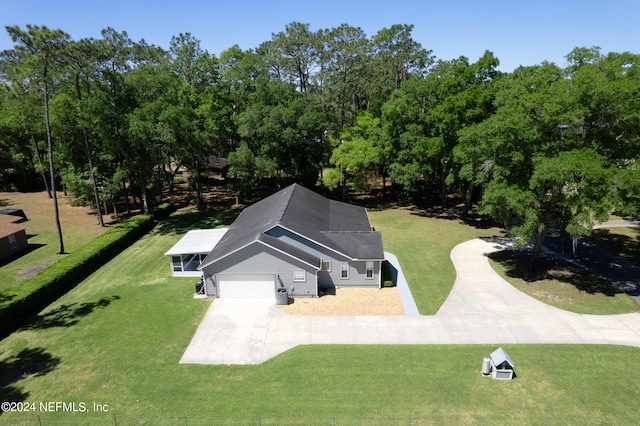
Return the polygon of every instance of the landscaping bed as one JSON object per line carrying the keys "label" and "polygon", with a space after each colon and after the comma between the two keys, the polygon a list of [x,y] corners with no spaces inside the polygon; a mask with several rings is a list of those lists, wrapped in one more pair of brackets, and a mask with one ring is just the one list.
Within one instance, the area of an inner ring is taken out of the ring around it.
{"label": "landscaping bed", "polygon": [[387,287],[382,289],[362,288],[340,288],[326,291],[323,296],[316,298],[297,298],[285,306],[277,306],[280,310],[290,315],[348,316],[395,316],[406,315],[397,287]]}

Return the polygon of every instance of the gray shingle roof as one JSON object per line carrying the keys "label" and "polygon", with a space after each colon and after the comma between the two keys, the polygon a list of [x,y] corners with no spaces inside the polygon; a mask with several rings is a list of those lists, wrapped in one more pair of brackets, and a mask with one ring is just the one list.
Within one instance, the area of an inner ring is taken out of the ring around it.
{"label": "gray shingle roof", "polygon": [[260,241],[319,268],[320,258],[264,233],[275,226],[283,227],[353,259],[383,259],[384,255],[380,233],[372,230],[365,208],[329,199],[297,184],[294,184],[244,209],[223,237],[201,264],[200,268],[207,266],[221,258],[255,241]]}

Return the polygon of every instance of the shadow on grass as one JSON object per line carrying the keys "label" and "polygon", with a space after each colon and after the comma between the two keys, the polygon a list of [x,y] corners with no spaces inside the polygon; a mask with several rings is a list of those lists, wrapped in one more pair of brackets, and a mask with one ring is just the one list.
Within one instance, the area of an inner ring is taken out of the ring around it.
{"label": "shadow on grass", "polygon": [[67,305],[63,305],[55,309],[44,314],[39,315],[32,321],[25,325],[22,329],[31,330],[46,329],[56,327],[67,327],[72,326],[78,323],[80,318],[86,316],[99,308],[104,308],[111,304],[114,300],[119,300],[120,296],[113,296],[109,297],[103,297],[96,302],[74,303]]}
{"label": "shadow on grass", "polygon": [[613,253],[615,253],[634,264],[640,266],[640,227],[630,228],[628,229],[633,236],[616,233],[612,233],[610,229],[597,229],[593,231],[593,236],[597,243],[603,246]]}
{"label": "shadow on grass", "polygon": [[1,260],[0,261],[0,267],[2,267],[13,262],[14,261],[40,248],[46,246],[46,244],[35,244],[29,243],[25,248],[14,254]]}
{"label": "shadow on grass", "polygon": [[[21,402],[27,400],[29,395],[17,387],[15,383],[28,377],[47,374],[55,369],[60,362],[59,358],[53,356],[42,348],[26,348],[16,355],[0,361],[0,400],[3,402]],[[0,416],[4,412],[0,409]]]}
{"label": "shadow on grass", "polygon": [[446,207],[440,206],[418,207],[414,206],[409,210],[412,210],[412,214],[423,217],[457,221],[477,229],[488,229],[496,227],[500,227],[497,223],[487,216],[480,215],[474,212],[464,215],[463,214],[460,206],[454,206]]}
{"label": "shadow on grass", "polygon": [[502,250],[488,254],[490,258],[503,266],[507,275],[512,278],[520,279],[528,283],[534,283],[538,281],[549,280],[556,280],[562,283],[571,285],[582,291],[591,294],[601,294],[612,297],[623,292],[608,282],[600,278],[581,268],[559,259],[553,259],[545,257],[540,257],[531,268],[531,253],[517,250]]}
{"label": "shadow on grass", "polygon": [[195,210],[183,212],[179,212],[162,221],[156,225],[154,232],[161,234],[183,234],[190,230],[199,229],[204,229],[226,227],[230,226],[240,213],[240,209],[216,209],[207,211],[199,211]]}

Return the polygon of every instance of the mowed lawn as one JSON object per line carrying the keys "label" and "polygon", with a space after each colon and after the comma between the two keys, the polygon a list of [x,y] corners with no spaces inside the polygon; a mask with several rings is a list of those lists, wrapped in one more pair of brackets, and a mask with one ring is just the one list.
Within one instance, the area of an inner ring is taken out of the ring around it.
{"label": "mowed lawn", "polygon": [[[192,299],[195,278],[171,278],[168,260],[162,255],[189,228],[224,226],[232,222],[234,214],[206,215],[174,215],[40,314],[33,322],[0,342],[0,394],[3,400],[34,403],[35,413],[0,413],[0,424],[138,425],[283,424],[355,425],[388,424],[638,424],[640,417],[640,362],[640,348],[578,345],[504,345],[516,365],[517,380],[498,381],[480,376],[481,362],[496,346],[468,345],[320,345],[298,347],[257,366],[180,365],[179,360],[212,301]],[[448,257],[451,247],[461,241],[495,231],[473,228],[453,220],[427,218],[408,210],[371,211],[371,220],[384,236],[385,250],[396,252],[410,282],[415,279],[419,284],[413,287],[421,311],[437,311],[438,301],[429,299],[429,292],[451,287],[455,274]],[[44,412],[39,403],[74,402],[76,410],[84,408],[89,412]],[[103,411],[94,413],[94,404],[99,404]]]}
{"label": "mowed lawn", "polygon": [[[23,209],[29,221],[20,224],[25,226],[29,245],[28,249],[12,259],[0,261],[0,291],[13,287],[26,278],[32,276],[61,257],[58,253],[58,242],[57,231],[55,226],[53,200],[49,199],[46,192],[20,193],[13,193],[1,192],[0,197],[0,208],[16,208]],[[91,241],[106,231],[107,227],[100,227],[94,210],[81,207],[72,207],[69,203],[69,199],[60,192],[58,198],[61,225],[66,253],[70,253]],[[103,218],[108,226],[111,220],[108,215]]]}

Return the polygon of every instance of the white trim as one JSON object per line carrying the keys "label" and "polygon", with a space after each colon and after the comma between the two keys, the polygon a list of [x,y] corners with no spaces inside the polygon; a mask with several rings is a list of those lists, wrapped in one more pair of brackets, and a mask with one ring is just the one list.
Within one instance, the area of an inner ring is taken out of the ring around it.
{"label": "white trim", "polygon": [[294,231],[286,227],[281,224],[277,224],[263,232],[266,233],[277,227],[279,227],[290,232],[295,235],[297,235],[306,240],[318,245],[319,246],[338,254],[351,260],[357,260],[352,258],[346,254],[335,249],[325,245],[304,235]]}
{"label": "white trim", "polygon": [[201,264],[197,269],[202,270],[207,267],[244,249],[255,243],[259,243],[277,252],[281,253],[290,258],[296,260],[317,270],[320,269],[318,265],[314,265],[288,253],[284,251],[274,247],[260,240],[256,239],[246,244],[235,250],[217,258],[209,262],[205,265]]}
{"label": "white trim", "polygon": [[[348,261],[343,261],[342,260],[341,265],[340,279],[344,280],[348,280],[349,279],[350,271],[349,273],[350,265]],[[343,276],[343,274],[346,270],[346,276]],[[345,267],[346,265],[346,269]]]}
{"label": "white trim", "polygon": [[[365,279],[372,280],[375,278],[375,266],[373,261],[366,261],[365,264]],[[368,275],[369,271],[371,271],[371,276]],[[368,266],[371,265],[370,267]]]}

